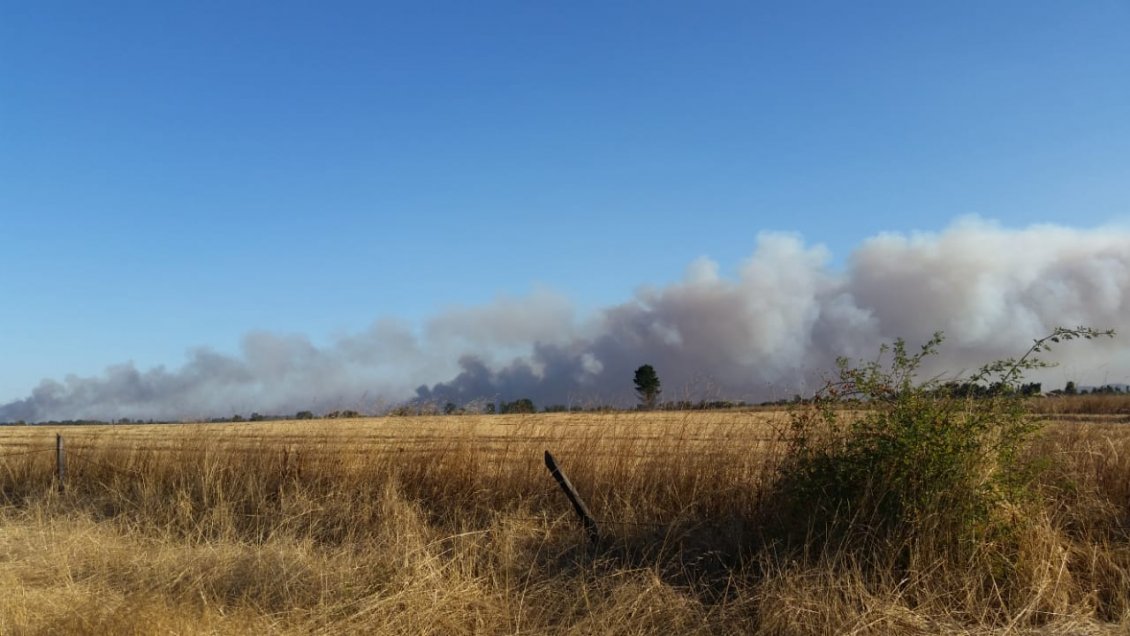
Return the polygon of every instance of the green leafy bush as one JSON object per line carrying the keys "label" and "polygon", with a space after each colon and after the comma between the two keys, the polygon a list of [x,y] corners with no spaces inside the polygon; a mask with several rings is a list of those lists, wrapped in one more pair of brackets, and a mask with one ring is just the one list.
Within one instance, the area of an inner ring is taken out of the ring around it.
{"label": "green leafy bush", "polygon": [[985,390],[957,392],[937,378],[923,381],[916,377],[925,359],[936,353],[944,338],[939,332],[916,352],[909,352],[902,339],[882,348],[877,360],[858,364],[839,359],[837,380],[828,384],[810,404],[792,414],[786,452],[766,503],[768,532],[785,546],[825,546],[833,542],[852,551],[877,555],[876,548],[898,546],[904,557],[908,546],[926,543],[952,556],[967,555],[971,549],[1010,534],[1022,517],[1038,467],[1022,459],[1023,445],[1039,424],[1027,415],[1022,382],[1024,371],[1048,365],[1037,356],[1059,341],[1110,336],[1113,332],[1082,327],[1058,330],[1036,341],[1021,358],[1000,360],[984,366],[968,380]]}

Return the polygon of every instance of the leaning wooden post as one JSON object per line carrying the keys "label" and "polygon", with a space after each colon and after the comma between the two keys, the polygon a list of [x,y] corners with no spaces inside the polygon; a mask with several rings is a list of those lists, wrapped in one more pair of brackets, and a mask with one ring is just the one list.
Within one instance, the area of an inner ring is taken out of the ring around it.
{"label": "leaning wooden post", "polygon": [[584,502],[565,474],[559,467],[550,452],[545,450],[545,463],[548,469],[568,498],[586,530],[592,542],[596,543],[599,539],[599,531],[595,520],[592,516]]}
{"label": "leaning wooden post", "polygon": [[64,492],[65,486],[65,469],[64,446],[62,435],[57,433],[56,440],[56,451],[57,469],[58,489],[60,493]]}

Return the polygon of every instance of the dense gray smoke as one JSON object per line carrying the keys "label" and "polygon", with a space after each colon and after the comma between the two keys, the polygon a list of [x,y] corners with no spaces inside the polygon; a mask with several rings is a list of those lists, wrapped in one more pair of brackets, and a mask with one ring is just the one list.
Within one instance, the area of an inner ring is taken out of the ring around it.
{"label": "dense gray smoke", "polygon": [[140,371],[130,364],[109,367],[101,377],[44,380],[27,398],[0,406],[0,421],[99,418],[192,419],[252,412],[291,414],[300,409],[377,411],[402,401],[464,404],[527,397],[542,405],[632,404],[631,372],[642,363],[652,364],[662,378],[665,400],[725,399],[759,401],[812,392],[827,375],[836,356],[873,358],[880,344],[899,336],[918,344],[940,329],[947,340],[930,373],[962,374],[996,357],[1019,354],[1036,338],[1059,326],[1088,325],[1121,331],[1114,341],[1063,346],[1053,353],[1061,366],[1038,377],[1053,389],[1069,378],[1085,385],[1130,382],[1130,231],[1114,228],[1079,230],[1049,225],[1010,230],[976,219],[966,219],[937,234],[875,236],[854,249],[842,271],[832,268],[825,248],[806,246],[800,237],[784,234],[761,234],[753,254],[732,277],[720,275],[718,265],[704,257],[691,264],[683,281],[660,288],[640,290],[632,300],[577,318],[568,300],[547,291],[440,314],[418,329],[388,319],[320,348],[303,336],[252,333],[244,337],[239,356],[222,355],[207,349],[193,350],[182,368]]}

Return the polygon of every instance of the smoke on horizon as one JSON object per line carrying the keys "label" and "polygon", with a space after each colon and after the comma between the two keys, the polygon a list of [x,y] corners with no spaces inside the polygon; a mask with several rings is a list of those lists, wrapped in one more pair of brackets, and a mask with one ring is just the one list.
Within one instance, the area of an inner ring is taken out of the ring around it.
{"label": "smoke on horizon", "polygon": [[665,399],[779,399],[816,389],[838,356],[873,357],[880,343],[899,337],[918,344],[940,329],[947,338],[931,372],[960,374],[994,358],[1017,354],[1058,325],[1114,328],[1124,335],[1101,347],[1084,344],[1060,348],[1053,356],[1062,366],[1042,379],[1056,381],[1070,373],[1083,383],[1128,383],[1130,374],[1130,231],[1117,228],[1081,230],[1045,224],[1010,230],[975,218],[960,220],[941,233],[882,234],[866,240],[851,253],[842,272],[830,266],[828,251],[790,234],[762,233],[751,256],[732,277],[722,276],[716,263],[703,257],[690,264],[682,281],[659,288],[642,288],[632,299],[579,318],[568,299],[547,291],[444,312],[417,329],[392,319],[379,319],[366,331],[343,336],[320,348],[304,336],[254,332],[243,337],[238,355],[225,355],[204,347],[192,350],[181,368],[139,370],[131,363],[110,366],[101,376],[43,380],[27,398],[0,405],[0,422],[78,419],[194,419],[237,414],[351,409],[369,413],[409,399],[463,404],[478,400],[530,398],[537,404],[631,404],[631,373],[642,363],[652,363],[663,381]]}

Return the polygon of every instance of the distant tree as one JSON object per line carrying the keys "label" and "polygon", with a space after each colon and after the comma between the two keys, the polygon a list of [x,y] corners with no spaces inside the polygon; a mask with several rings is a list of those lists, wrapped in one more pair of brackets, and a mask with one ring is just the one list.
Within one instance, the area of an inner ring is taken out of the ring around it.
{"label": "distant tree", "polygon": [[1068,395],[1074,395],[1078,392],[1074,381],[1067,381],[1066,385],[1064,389],[1064,393]]}
{"label": "distant tree", "polygon": [[295,418],[297,420],[303,420],[314,419],[314,415],[311,411],[305,410],[304,411],[300,411],[296,413]]}
{"label": "distant tree", "polygon": [[528,398],[522,398],[514,401],[503,403],[501,410],[502,413],[509,414],[536,413],[536,407],[532,400]]}
{"label": "distant tree", "polygon": [[661,382],[654,368],[649,364],[644,364],[635,371],[634,378],[634,383],[636,392],[640,401],[640,407],[648,409],[654,409],[656,405],[658,397],[661,392]]}
{"label": "distant tree", "polygon": [[444,407],[443,411],[445,415],[452,415],[456,413],[458,409],[458,407],[455,403],[451,402],[447,402]]}
{"label": "distant tree", "polygon": [[244,419],[241,415],[237,414],[236,414],[231,417],[231,421],[234,422],[240,422],[244,421]]}
{"label": "distant tree", "polygon": [[257,412],[253,412],[249,417],[249,421],[254,422],[264,421],[266,419],[264,415],[260,414]]}
{"label": "distant tree", "polygon": [[494,402],[490,402],[485,405],[484,409],[484,413],[492,415],[497,413],[496,406]]}

